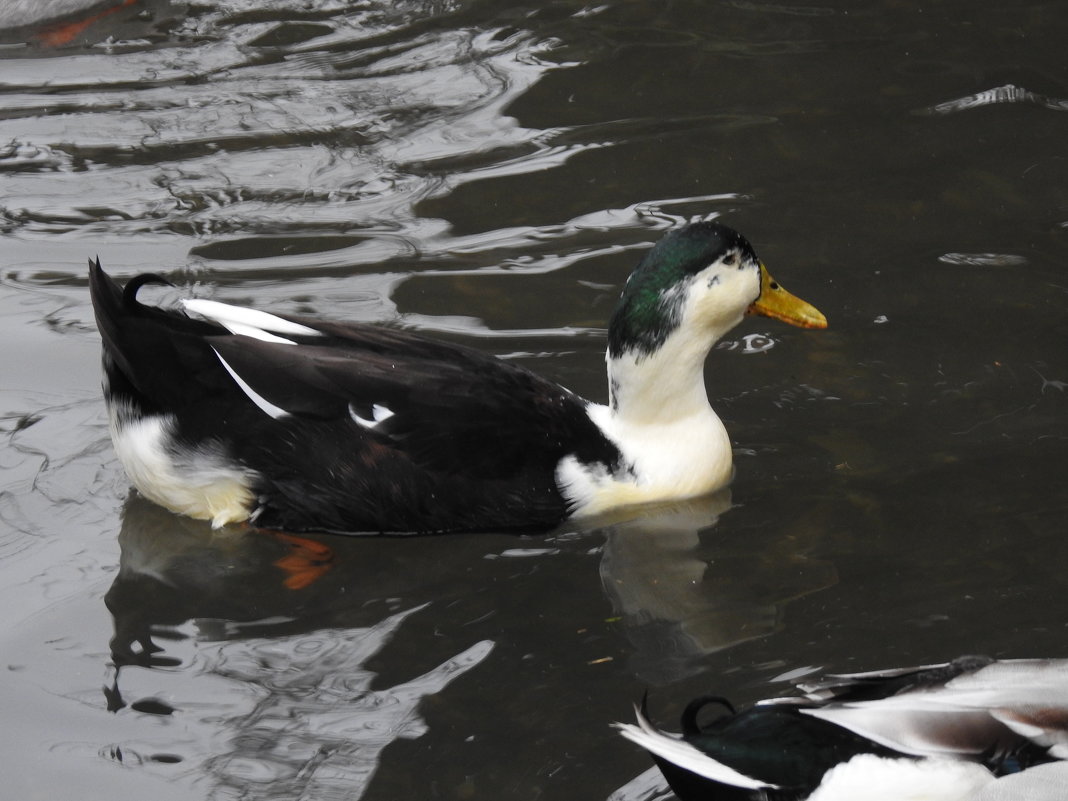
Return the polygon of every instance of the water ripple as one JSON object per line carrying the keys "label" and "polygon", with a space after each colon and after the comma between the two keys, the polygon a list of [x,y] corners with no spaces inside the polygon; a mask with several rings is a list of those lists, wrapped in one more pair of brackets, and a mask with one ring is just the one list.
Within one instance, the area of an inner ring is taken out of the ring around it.
{"label": "water ripple", "polygon": [[[96,752],[101,758],[173,778],[174,765],[181,764],[182,776],[206,787],[200,797],[229,797],[232,792],[246,799],[359,798],[377,769],[381,750],[396,740],[421,737],[428,729],[417,709],[425,697],[442,692],[450,683],[487,660],[495,645],[489,640],[478,641],[416,677],[388,686],[366,666],[399,632],[406,619],[428,607],[426,603],[393,614],[368,627],[334,628],[267,637],[247,637],[213,642],[209,638],[216,628],[209,619],[186,625],[168,639],[167,652],[181,664],[182,670],[147,669],[125,660],[117,660],[111,695],[115,698],[116,732],[130,735]],[[153,637],[163,636],[161,627],[153,626]],[[85,750],[90,744],[74,744],[73,750]]]}
{"label": "water ripple", "polygon": [[513,147],[536,138],[500,111],[548,68],[536,55],[546,44],[526,35],[474,29],[424,30],[426,21],[397,25],[423,4],[366,4],[357,11],[328,17],[329,9],[316,9],[320,36],[285,35],[285,14],[308,15],[305,3],[276,3],[270,11],[241,3],[221,3],[172,32],[174,39],[196,39],[195,45],[112,53],[72,55],[61,59],[7,58],[0,82],[6,103],[0,126],[0,173],[4,180],[0,219],[8,231],[49,232],[98,228],[127,234],[169,232],[199,235],[299,227],[311,231],[348,226],[375,226],[413,218],[414,203],[442,189],[440,176],[407,172],[404,166],[466,157],[472,153]]}
{"label": "water ripple", "polygon": [[358,798],[376,770],[379,751],[397,738],[416,738],[427,730],[415,709],[424,696],[442,691],[451,681],[481,663],[494,648],[490,641],[479,642],[419,677],[390,688],[370,690],[375,675],[362,665],[379,651],[405,619],[421,606],[391,616],[370,629],[325,630],[303,635],[261,641],[225,643],[201,653],[206,671],[237,683],[249,703],[236,714],[217,720],[228,742],[205,766],[219,788],[244,788],[248,798]]}
{"label": "water ripple", "polygon": [[917,111],[918,114],[944,115],[989,105],[1010,104],[1029,104],[1059,111],[1068,111],[1068,100],[1051,97],[1030,91],[1012,84],[1004,85],[924,108]]}
{"label": "water ripple", "polygon": [[1024,256],[1013,254],[987,253],[962,253],[950,252],[939,257],[939,261],[946,264],[965,266],[1010,267],[1022,266],[1028,263],[1028,259]]}

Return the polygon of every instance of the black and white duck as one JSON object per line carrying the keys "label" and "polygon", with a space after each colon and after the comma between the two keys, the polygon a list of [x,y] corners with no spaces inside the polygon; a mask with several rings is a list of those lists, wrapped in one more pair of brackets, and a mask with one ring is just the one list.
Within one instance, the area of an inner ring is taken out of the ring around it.
{"label": "black and white duck", "polygon": [[[685,801],[1063,801],[1068,795],[1068,659],[995,660],[984,657],[963,657],[950,663],[864,673],[830,675],[818,681],[797,685],[804,695],[763,701],[738,713],[722,698],[698,698],[683,711],[681,736],[658,731],[639,709],[637,724],[617,724],[623,736],[649,751],[677,797]],[[725,713],[704,723],[697,720],[709,706],[721,706]]]}
{"label": "black and white duck", "polygon": [[713,344],[749,314],[760,314],[806,328],[826,328],[824,315],[774,282],[746,239],[725,225],[705,220],[671,231],[646,254],[626,284],[607,331],[608,405],[594,404],[523,368],[474,349],[390,328],[277,315],[203,299],[183,299],[184,312],[147,305],[136,299],[141,286],[167,281],[155,275],[140,275],[121,287],[91,262],[90,289],[103,344],[104,390],[115,449],[131,482],[145,496],[170,510],[221,525],[242,521],[287,531],[408,532],[533,528],[553,525],[570,515],[589,515],[628,505],[696,497],[723,487],[732,477],[732,447],[725,428],[709,404],[703,377],[704,361]]}

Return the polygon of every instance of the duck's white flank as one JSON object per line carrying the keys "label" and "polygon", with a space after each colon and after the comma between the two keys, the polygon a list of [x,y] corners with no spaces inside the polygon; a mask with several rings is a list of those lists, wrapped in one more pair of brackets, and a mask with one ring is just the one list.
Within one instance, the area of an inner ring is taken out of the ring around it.
{"label": "duck's white flank", "polygon": [[596,514],[611,507],[700,496],[727,485],[733,476],[732,450],[729,435],[709,403],[704,378],[704,363],[713,344],[741,321],[746,308],[760,295],[760,273],[756,268],[743,269],[717,262],[693,277],[678,300],[679,324],[656,349],[646,354],[634,349],[607,358],[610,406],[590,405],[587,414],[622,453],[623,465],[613,474],[598,465],[585,465],[569,455],[556,466],[557,485],[576,515]]}
{"label": "duck's white flank", "polygon": [[806,801],[972,801],[982,789],[995,782],[995,777],[984,767],[976,763],[946,759],[896,759],[865,754],[859,755],[827,772],[819,787]]}
{"label": "duck's white flank", "polygon": [[169,416],[138,416],[120,400],[113,400],[109,406],[109,423],[115,450],[131,482],[143,496],[166,508],[194,518],[210,520],[214,528],[248,519],[255,498],[249,487],[255,475],[251,471],[236,469],[228,465],[222,455],[202,446],[192,450],[181,451],[176,447],[173,436],[174,420]]}

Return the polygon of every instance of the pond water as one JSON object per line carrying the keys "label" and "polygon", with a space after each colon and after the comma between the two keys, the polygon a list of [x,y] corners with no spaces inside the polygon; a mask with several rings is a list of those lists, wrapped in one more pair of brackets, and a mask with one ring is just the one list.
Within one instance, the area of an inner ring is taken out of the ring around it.
{"label": "pond water", "polygon": [[[1068,656],[1068,448],[1068,102],[1063,3],[965,1],[585,2],[150,0],[95,6],[61,22],[1,16],[0,51],[0,431],[0,625],[5,793],[26,799],[651,799],[667,795],[646,757],[609,728],[649,688],[652,715],[669,726],[690,697],[712,691],[743,703],[782,690],[775,677],[808,667],[846,670],[935,661],[959,655]],[[709,393],[735,441],[738,475],[729,492],[700,502],[528,536],[496,534],[380,539],[216,531],[132,497],[107,437],[85,263],[95,255],[120,279],[151,268],[199,295],[280,311],[394,324],[487,349],[603,401],[605,322],[628,271],[662,231],[694,216],[717,215],[746,234],[776,277],[828,314],[830,329],[812,333],[750,318],[709,358]]]}

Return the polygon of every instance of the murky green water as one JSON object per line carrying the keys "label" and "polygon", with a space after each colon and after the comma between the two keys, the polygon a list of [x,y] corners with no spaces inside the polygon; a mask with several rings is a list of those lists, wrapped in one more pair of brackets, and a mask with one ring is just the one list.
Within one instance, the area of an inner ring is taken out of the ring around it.
{"label": "murky green water", "polygon": [[[17,799],[608,799],[635,801],[660,795],[645,757],[608,729],[648,687],[655,716],[669,722],[691,696],[712,690],[743,702],[773,692],[769,679],[802,666],[863,669],[983,652],[998,656],[1066,656],[1068,534],[1068,98],[1063,43],[1068,14],[1060,3],[550,2],[146,2],[107,13],[95,8],[83,29],[42,25],[0,36],[0,431],[0,626],[5,784]],[[107,437],[84,262],[95,255],[120,278],[152,268],[204,295],[278,311],[401,324],[511,357],[593,399],[604,400],[604,325],[619,288],[644,248],[680,219],[715,213],[748,235],[775,276],[829,315],[830,331],[808,332],[750,319],[709,359],[709,390],[736,443],[738,475],[729,495],[600,527],[567,527],[542,537],[355,538],[220,534],[131,498]]]}

